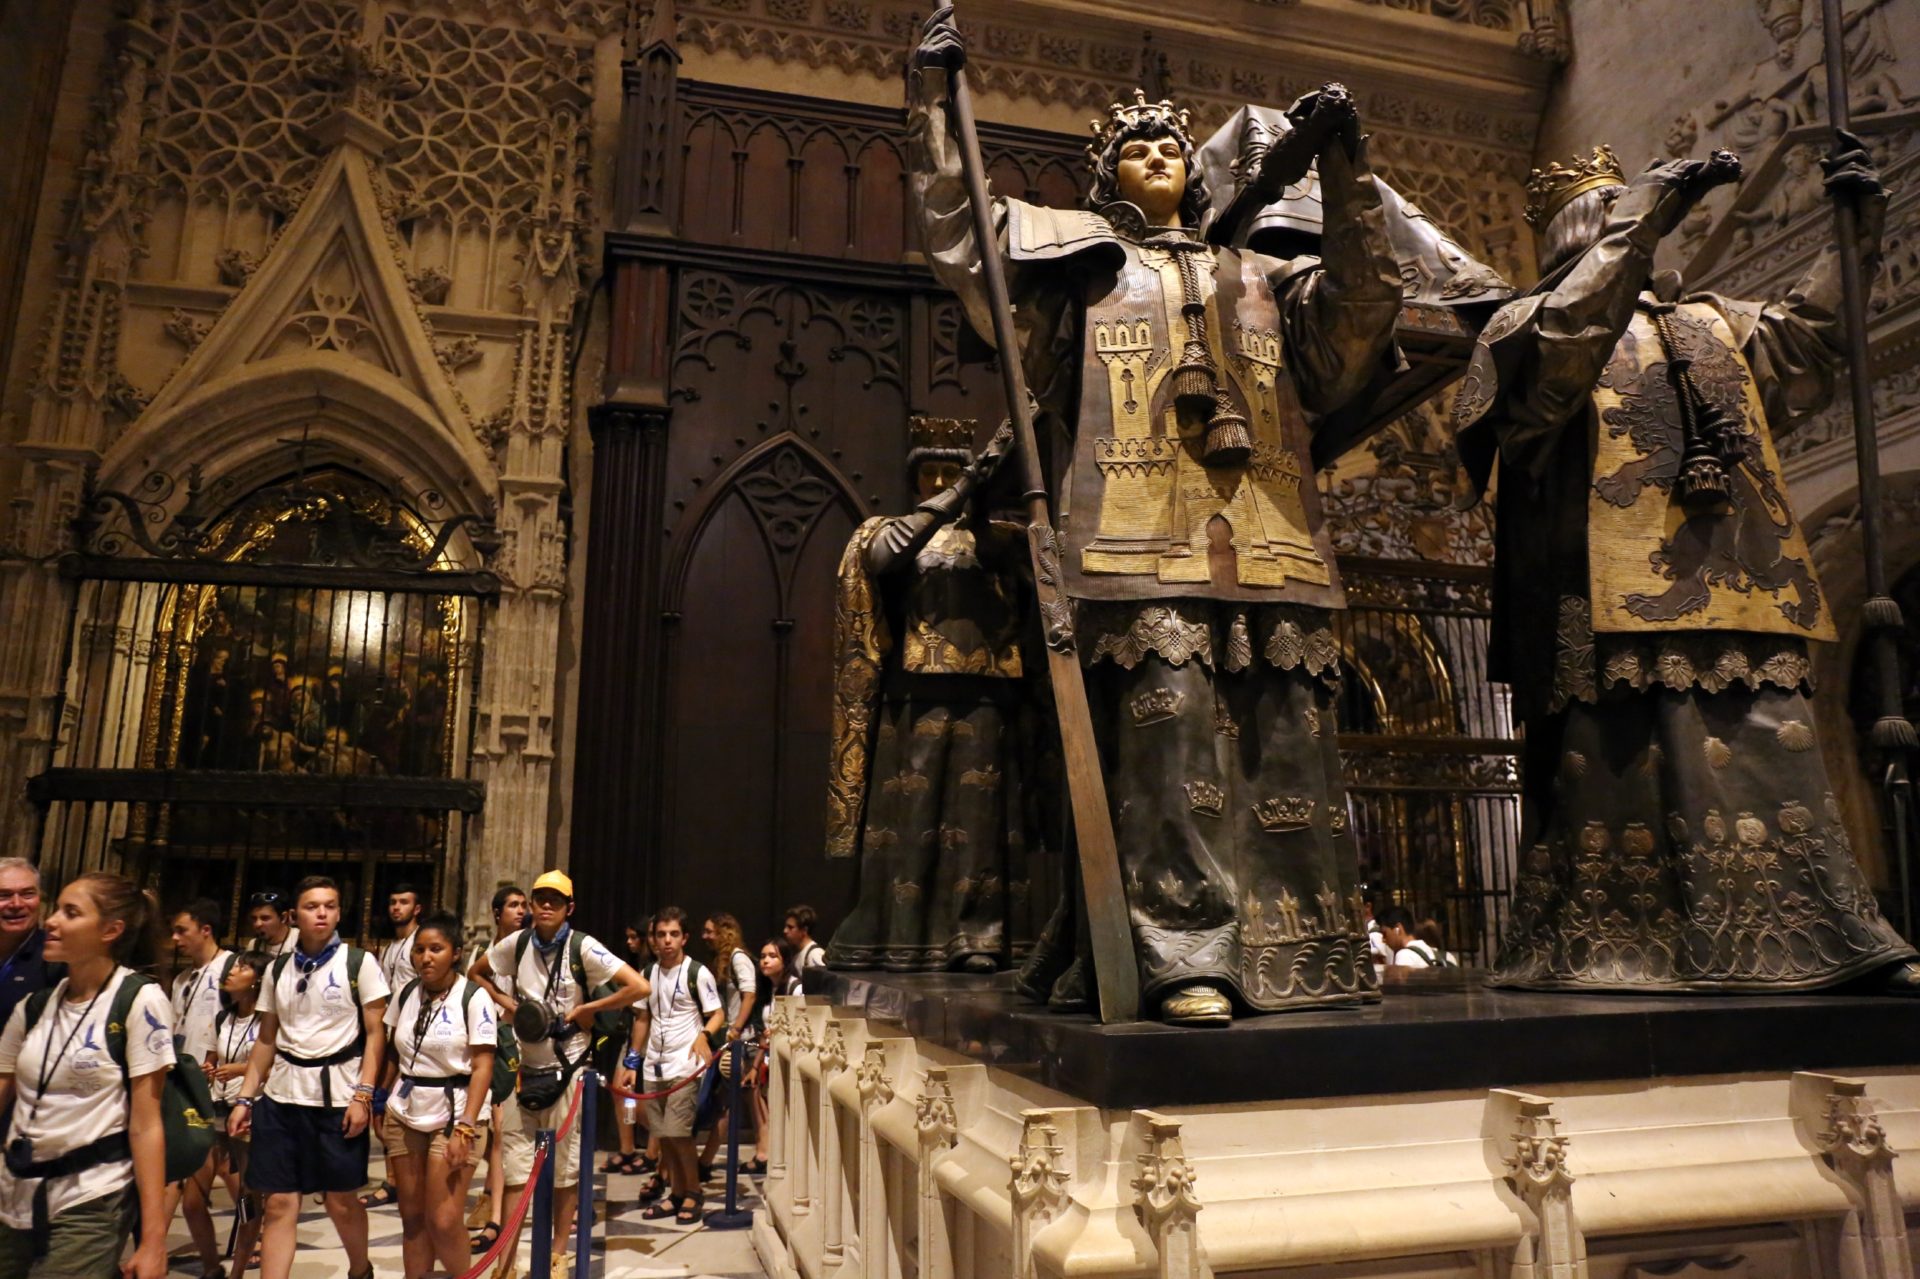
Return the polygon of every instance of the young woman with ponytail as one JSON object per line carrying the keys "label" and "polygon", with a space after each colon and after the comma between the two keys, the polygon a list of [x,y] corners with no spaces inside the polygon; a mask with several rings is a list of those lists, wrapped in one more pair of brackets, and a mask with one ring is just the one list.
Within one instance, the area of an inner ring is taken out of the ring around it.
{"label": "young woman with ponytail", "polygon": [[[67,977],[40,999],[16,1006],[0,1035],[0,1111],[10,1110],[0,1166],[0,1274],[39,1279],[164,1279],[167,1269],[162,1089],[174,1056],[171,1004],[164,989],[144,975],[160,954],[161,918],[157,900],[122,877],[94,872],[67,883],[46,926],[46,959],[67,965]],[[141,982],[124,1025],[124,1068],[110,1048],[109,1015],[124,982]],[[120,1260],[137,1224],[139,1234],[129,1261]]]}

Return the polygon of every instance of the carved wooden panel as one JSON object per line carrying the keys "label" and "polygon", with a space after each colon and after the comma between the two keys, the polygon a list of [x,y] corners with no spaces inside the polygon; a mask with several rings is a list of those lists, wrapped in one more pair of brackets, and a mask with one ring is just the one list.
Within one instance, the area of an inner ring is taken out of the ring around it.
{"label": "carved wooden panel", "polygon": [[[905,183],[905,121],[900,112],[743,91],[724,86],[685,82],[681,87],[686,122],[685,173],[678,228],[688,241],[872,262],[897,262],[913,247]],[[1077,202],[1085,186],[1084,159],[1078,139],[1013,130],[983,128],[983,146],[995,191],[1036,203],[1067,207]]]}

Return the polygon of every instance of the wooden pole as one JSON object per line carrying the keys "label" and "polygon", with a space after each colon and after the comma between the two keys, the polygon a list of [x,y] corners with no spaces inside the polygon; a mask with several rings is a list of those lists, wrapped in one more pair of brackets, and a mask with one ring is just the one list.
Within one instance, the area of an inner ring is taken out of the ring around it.
{"label": "wooden pole", "polygon": [[[1899,605],[1888,593],[1881,526],[1881,488],[1867,325],[1867,282],[1863,275],[1859,242],[1859,212],[1853,193],[1837,188],[1833,193],[1836,236],[1843,295],[1842,320],[1845,331],[1858,485],[1859,514],[1868,598],[1861,611],[1874,664],[1879,704],[1870,739],[1886,760],[1883,785],[1894,863],[1900,877],[1902,931],[1911,938],[1914,922],[1909,848],[1910,753],[1920,742],[1905,715],[1897,638],[1904,626]],[[1841,0],[1823,0],[1822,11],[1828,113],[1837,151],[1851,145],[1841,134],[1850,128],[1848,70]]]}
{"label": "wooden pole", "polygon": [[1049,672],[1059,726],[1097,984],[1100,1020],[1107,1023],[1135,1020],[1139,1015],[1139,976],[1111,816],[1074,635],[1072,605],[1062,592],[1059,557],[1008,288],[994,225],[969,85],[962,68],[950,70],[952,114],[959,142],[976,239],[991,311],[1004,391],[1026,482],[1025,500],[1029,544],[1046,643]]}

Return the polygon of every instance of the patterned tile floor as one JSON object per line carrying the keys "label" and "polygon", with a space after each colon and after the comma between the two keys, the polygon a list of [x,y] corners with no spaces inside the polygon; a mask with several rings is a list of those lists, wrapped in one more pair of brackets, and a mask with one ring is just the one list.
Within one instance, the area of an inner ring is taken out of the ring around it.
{"label": "patterned tile floor", "polygon": [[[597,1180],[593,1279],[764,1279],[764,1273],[751,1247],[748,1230],[718,1231],[665,1221],[643,1221],[635,1199],[645,1178],[602,1174]],[[347,1263],[318,1200],[309,1199],[303,1208],[292,1279],[346,1279]],[[370,1255],[378,1279],[401,1279],[401,1236],[397,1210],[391,1206],[370,1211]],[[194,1279],[201,1273],[183,1222],[177,1216],[170,1235],[171,1277]],[[215,1189],[215,1227],[223,1246],[231,1228],[231,1205],[223,1189]],[[758,1183],[743,1174],[739,1182],[740,1207],[749,1211],[759,1206]],[[724,1207],[724,1174],[718,1171],[707,1187],[706,1209]],[[523,1234],[518,1275],[528,1274],[529,1250]],[[376,1145],[373,1174],[378,1181],[380,1156]]]}

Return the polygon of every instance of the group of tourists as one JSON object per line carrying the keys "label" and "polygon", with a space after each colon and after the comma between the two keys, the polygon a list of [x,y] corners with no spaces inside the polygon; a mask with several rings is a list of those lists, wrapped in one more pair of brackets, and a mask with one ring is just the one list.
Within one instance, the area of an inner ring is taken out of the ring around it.
{"label": "group of tourists", "polygon": [[[764,1014],[774,995],[798,991],[800,969],[825,963],[810,906],[793,907],[781,933],[748,953],[732,915],[708,916],[697,944],[686,912],[669,906],[627,929],[626,958],[572,926],[573,883],[557,870],[493,896],[494,939],[466,952],[459,919],[431,911],[415,886],[395,885],[386,903],[396,937],[376,955],[341,938],[342,889],[322,875],[248,899],[246,949],[224,947],[221,908],[198,899],[166,917],[153,894],[114,874],[87,874],[70,881],[45,911],[36,868],[19,859],[0,861],[0,1108],[9,1110],[0,1178],[0,1274],[38,1279],[159,1279],[168,1273],[167,1234],[178,1213],[207,1277],[252,1269],[269,1279],[291,1274],[302,1197],[320,1196],[354,1279],[369,1277],[368,1208],[392,1202],[402,1218],[404,1275],[463,1274],[494,1248],[536,1169],[537,1132],[552,1130],[554,1271],[560,1273],[579,1198],[579,1090],[590,1065],[614,1091],[620,1143],[607,1171],[651,1176],[639,1193],[648,1217],[697,1225],[716,1147],[734,1118],[723,1110],[728,1089],[701,1081],[737,1071],[760,1148],[741,1171],[765,1172]],[[210,1208],[216,1182],[235,1205],[233,1232],[223,1249]],[[386,1182],[366,1190],[374,1138],[385,1148]],[[705,1152],[694,1145],[702,1095],[714,1097]],[[168,927],[177,969],[169,987],[157,981]],[[469,1190],[483,1159],[488,1179],[471,1218]]]}

